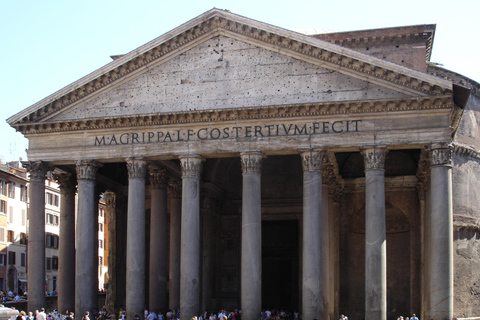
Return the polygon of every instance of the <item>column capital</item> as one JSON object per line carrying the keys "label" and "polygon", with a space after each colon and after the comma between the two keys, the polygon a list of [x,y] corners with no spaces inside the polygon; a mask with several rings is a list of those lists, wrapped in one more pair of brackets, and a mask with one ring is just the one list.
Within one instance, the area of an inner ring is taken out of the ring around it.
{"label": "column capital", "polygon": [[247,152],[242,152],[240,155],[241,158],[242,172],[243,175],[248,174],[255,174],[260,175],[261,173],[261,163],[264,157],[264,156],[261,152],[257,151],[249,151]]}
{"label": "column capital", "polygon": [[95,180],[97,171],[102,165],[100,162],[93,160],[78,160],[80,161],[76,161],[76,166],[77,180]]}
{"label": "column capital", "polygon": [[149,178],[151,185],[153,189],[166,189],[167,187],[168,177],[165,169],[161,169],[157,167],[153,166],[149,166]]}
{"label": "column capital", "polygon": [[201,174],[202,168],[202,164],[205,160],[201,155],[195,154],[184,154],[186,155],[182,155],[179,157],[181,164],[181,166],[182,178],[187,177],[199,177]]}
{"label": "column capital", "polygon": [[431,165],[432,167],[437,166],[451,166],[453,165],[452,161],[453,151],[454,147],[451,144],[447,143],[435,143],[430,146],[430,155]]}
{"label": "column capital", "polygon": [[323,150],[311,149],[301,149],[299,151],[302,161],[302,165],[303,171],[318,172],[322,172],[323,156],[324,152]]}
{"label": "column capital", "polygon": [[170,180],[168,184],[168,191],[171,197],[175,199],[177,199],[181,198],[182,194],[182,185],[181,181],[177,180]]}
{"label": "column capital", "polygon": [[125,159],[127,167],[129,179],[133,179],[138,178],[145,179],[148,165],[148,162],[146,158],[142,157],[133,157]]}
{"label": "column capital", "polygon": [[45,162],[41,161],[24,161],[23,163],[22,161],[22,166],[28,170],[30,179],[31,181],[35,181],[40,182],[45,180],[46,178],[46,173],[49,171],[53,170],[53,166]]}
{"label": "column capital", "polygon": [[76,182],[74,178],[71,173],[55,173],[54,172],[53,177],[55,179],[59,186],[61,192],[66,193],[71,192],[71,191],[75,192],[76,186]]}
{"label": "column capital", "polygon": [[361,153],[364,158],[365,170],[385,170],[385,158],[388,151],[385,146],[366,146],[361,148]]}

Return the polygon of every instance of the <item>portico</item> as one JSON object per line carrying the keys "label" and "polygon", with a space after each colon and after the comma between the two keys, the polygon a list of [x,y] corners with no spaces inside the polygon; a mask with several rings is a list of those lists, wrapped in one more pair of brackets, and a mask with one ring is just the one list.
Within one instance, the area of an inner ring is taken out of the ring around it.
{"label": "portico", "polygon": [[[451,141],[463,109],[455,101],[451,82],[329,43],[219,10],[213,9],[117,60],[9,119],[9,123],[29,138],[29,169],[32,175],[41,168],[54,167],[57,174],[76,178],[77,200],[75,239],[60,236],[66,249],[60,251],[60,277],[75,287],[76,297],[65,296],[58,308],[74,305],[77,316],[95,308],[96,275],[95,204],[97,193],[106,193],[110,251],[107,307],[113,312],[125,305],[128,319],[142,313],[145,305],[152,309],[180,308],[183,320],[207,310],[242,308],[242,320],[257,320],[263,307],[298,309],[306,320],[335,318],[345,309],[353,316],[385,320],[394,309],[440,319],[453,317],[453,266]],[[262,227],[269,221],[294,221],[298,237],[271,244],[262,239]],[[273,247],[289,251],[282,259],[286,272],[262,269],[263,251]],[[41,173],[30,187],[30,219],[40,217]],[[263,281],[267,273],[289,275],[284,281],[293,293],[272,295],[272,281]],[[432,249],[428,270],[424,270],[420,250],[427,243]],[[41,279],[29,267],[28,286],[33,289]],[[62,212],[71,217],[73,199],[66,196]],[[40,265],[45,257],[31,254],[29,264]],[[29,299],[29,310],[41,307],[41,300]],[[69,264],[73,248],[76,252],[75,271]],[[276,305],[268,307],[261,300],[268,295]],[[43,239],[41,229],[29,239]],[[68,276],[75,273],[75,284]]]}

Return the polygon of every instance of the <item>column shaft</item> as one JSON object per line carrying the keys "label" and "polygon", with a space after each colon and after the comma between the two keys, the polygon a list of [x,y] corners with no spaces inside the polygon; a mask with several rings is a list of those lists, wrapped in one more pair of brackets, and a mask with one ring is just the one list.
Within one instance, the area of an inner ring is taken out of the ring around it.
{"label": "column shaft", "polygon": [[142,316],[145,305],[145,182],[147,167],[147,160],[139,157],[126,159],[129,177],[127,215],[127,256],[126,267],[127,271],[126,278],[126,305],[127,319],[134,319],[136,315]]}
{"label": "column shaft", "polygon": [[365,315],[365,319],[386,320],[387,309],[386,300],[386,233],[385,210],[385,185],[384,180],[385,148],[377,147],[371,147],[363,150],[365,162],[365,177],[366,211],[365,242]]}
{"label": "column shaft", "polygon": [[241,159],[243,175],[242,207],[241,270],[241,297],[242,319],[247,320],[251,320],[258,319],[261,311],[261,295],[262,281],[261,250],[262,246],[261,231],[261,168],[262,154],[258,152],[247,152],[241,154]]}
{"label": "column shaft", "polygon": [[104,193],[105,201],[105,206],[108,235],[108,241],[107,245],[108,251],[108,276],[105,305],[109,314],[117,314],[117,311],[119,303],[116,299],[118,287],[117,282],[118,279],[116,258],[117,254],[117,249],[116,244],[117,240],[116,231],[117,231],[116,224],[117,217],[116,212],[116,194],[111,191],[107,191]]}
{"label": "column shaft", "polygon": [[429,241],[431,258],[430,271],[430,305],[429,317],[435,319],[453,319],[453,215],[452,192],[452,149],[450,145],[444,144],[432,145],[431,159],[432,163],[431,174],[431,197]]}
{"label": "column shaft", "polygon": [[200,227],[200,177],[203,159],[200,155],[186,155],[180,157],[182,169],[182,188],[181,231],[180,286],[180,310],[182,319],[189,319],[200,314],[201,280],[201,259],[200,250],[201,246]]}
{"label": "column shaft", "polygon": [[95,203],[99,201],[95,198],[95,182],[96,172],[99,166],[98,162],[81,160],[77,162],[76,171],[77,169],[78,193],[78,207],[76,223],[75,242],[76,250],[75,269],[76,273],[75,278],[75,311],[76,317],[80,318],[87,311],[92,312],[97,304],[98,282],[98,257],[96,253],[98,245],[98,234],[96,233],[98,220],[98,212],[95,211],[97,207]]}
{"label": "column shaft", "polygon": [[[323,319],[324,303],[324,299],[322,282],[325,280],[322,270],[324,266],[322,262],[325,251],[325,249],[322,245],[322,227],[323,223],[322,210],[323,197],[322,190],[322,154],[318,151],[309,150],[301,152],[303,171],[303,225],[302,284],[302,312],[304,320]],[[328,199],[328,191],[326,194]]]}
{"label": "column shaft", "polygon": [[167,295],[168,269],[167,271],[167,191],[166,174],[165,170],[150,169],[151,195],[151,208],[150,237],[149,286],[149,309],[156,312],[160,311],[165,312],[168,306]]}
{"label": "column shaft", "polygon": [[73,179],[70,174],[56,174],[55,178],[59,184],[60,188],[60,226],[59,237],[60,239],[58,252],[59,256],[58,283],[58,299],[57,304],[59,312],[64,313],[66,310],[73,311],[75,307],[75,185]]}
{"label": "column shaft", "polygon": [[49,168],[47,164],[39,161],[40,162],[27,162],[23,164],[28,170],[30,175],[29,194],[29,198],[30,202],[28,216],[28,237],[27,266],[28,296],[29,298],[27,303],[29,310],[36,310],[45,306],[45,183],[46,173]]}
{"label": "column shaft", "polygon": [[169,309],[174,310],[180,307],[180,264],[181,222],[181,184],[177,181],[173,181],[169,183],[169,191],[171,196],[170,205],[170,239],[169,262]]}

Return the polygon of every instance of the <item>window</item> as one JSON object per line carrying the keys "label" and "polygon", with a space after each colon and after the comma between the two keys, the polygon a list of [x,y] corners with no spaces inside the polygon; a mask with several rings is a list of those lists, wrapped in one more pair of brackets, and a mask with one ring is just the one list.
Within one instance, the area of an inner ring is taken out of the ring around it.
{"label": "window", "polygon": [[59,239],[57,235],[47,233],[46,236],[46,247],[53,248],[58,248],[58,241]]}
{"label": "window", "polygon": [[26,253],[21,253],[21,262],[20,266],[25,267],[26,265]]}
{"label": "window", "polygon": [[0,265],[5,266],[6,264],[6,254],[4,253],[0,253]]}
{"label": "window", "polygon": [[25,226],[26,224],[26,213],[25,209],[22,209],[22,214],[21,212],[22,216],[21,215],[22,222],[22,226]]}
{"label": "window", "polygon": [[100,223],[98,225],[98,230],[99,232],[103,232],[103,225],[104,224]]}
{"label": "window", "polygon": [[28,195],[27,190],[27,186],[25,185],[20,185],[20,200],[26,202],[27,202],[27,197],[28,199],[27,193]]}
{"label": "window", "polygon": [[46,260],[46,269],[47,271],[51,271],[52,258],[47,257]]}
{"label": "window", "polygon": [[99,246],[99,248],[103,248],[103,241],[102,240],[98,240]]}
{"label": "window", "polygon": [[15,198],[15,182],[9,182],[8,185],[8,197],[11,198]]}
{"label": "window", "polygon": [[99,256],[99,265],[103,265],[103,257],[101,256]]}
{"label": "window", "polygon": [[53,198],[53,205],[57,207],[59,206],[59,197],[58,195],[54,195]]}
{"label": "window", "polygon": [[46,194],[46,202],[48,205],[52,205],[53,201],[53,194],[52,194],[48,192]]}
{"label": "window", "polygon": [[103,207],[100,207],[99,210],[99,216],[102,217],[103,217],[104,213],[104,211]]}
{"label": "window", "polygon": [[7,242],[15,242],[15,234],[13,230],[8,230],[7,235]]}
{"label": "window", "polygon": [[4,200],[0,200],[0,213],[6,214],[7,212],[7,202]]}
{"label": "window", "polygon": [[27,238],[26,233],[20,233],[20,244],[26,245],[27,243]]}
{"label": "window", "polygon": [[58,257],[52,257],[52,270],[58,270]]}
{"label": "window", "polygon": [[0,180],[0,194],[6,196],[7,194],[7,182],[4,180]]}
{"label": "window", "polygon": [[14,210],[13,206],[9,206],[9,213],[8,222],[10,223],[14,223]]}
{"label": "window", "polygon": [[46,219],[46,223],[49,224],[53,225],[57,225],[59,224],[59,220],[58,216],[48,213],[47,212]]}
{"label": "window", "polygon": [[11,251],[9,252],[8,253],[8,264],[11,265],[15,265],[16,252]]}
{"label": "window", "polygon": [[0,228],[0,242],[5,242],[5,228],[1,227]]}

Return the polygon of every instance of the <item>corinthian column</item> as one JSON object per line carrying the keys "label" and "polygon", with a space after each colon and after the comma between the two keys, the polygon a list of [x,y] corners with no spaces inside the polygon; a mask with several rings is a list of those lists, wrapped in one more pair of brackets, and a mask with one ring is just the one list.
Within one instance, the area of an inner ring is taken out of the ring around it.
{"label": "corinthian column", "polygon": [[365,164],[365,188],[366,198],[365,219],[366,223],[365,230],[365,319],[386,320],[387,309],[386,300],[386,233],[385,210],[385,190],[384,175],[386,147],[373,146],[375,147],[368,147],[362,150]]}
{"label": "corinthian column", "polygon": [[263,156],[260,152],[253,151],[241,153],[241,161],[243,177],[242,205],[241,272],[241,295],[242,319],[249,320],[253,320],[258,319],[261,311],[261,294],[262,282],[261,249],[262,245],[261,230],[261,163]]}
{"label": "corinthian column", "polygon": [[134,319],[136,315],[141,315],[145,306],[145,183],[147,167],[147,159],[140,157],[134,157],[126,159],[129,180],[128,193],[127,222],[127,246],[126,277],[126,305],[127,319]]}
{"label": "corinthian column", "polygon": [[323,319],[324,300],[322,286],[322,196],[322,154],[318,151],[309,150],[300,152],[303,170],[303,237],[302,270],[302,312],[304,320]]}
{"label": "corinthian column", "polygon": [[63,313],[67,310],[74,310],[75,306],[75,194],[76,190],[75,185],[75,181],[69,172],[61,174],[55,174],[54,176],[59,185],[60,193],[60,226],[59,237],[60,239],[58,252],[59,256],[58,283],[58,310]]}
{"label": "corinthian column", "polygon": [[151,167],[149,171],[150,175],[151,193],[151,210],[150,233],[150,239],[149,284],[149,309],[157,312],[160,310],[164,311],[168,308],[167,293],[168,272],[167,267],[167,178],[165,170]]}
{"label": "corinthian column", "polygon": [[170,195],[170,239],[169,262],[169,309],[176,310],[180,305],[180,247],[181,241],[180,237],[181,231],[181,200],[182,190],[180,181],[170,181],[168,188]]}
{"label": "corinthian column", "polygon": [[181,240],[180,279],[180,307],[182,319],[189,319],[200,314],[201,281],[200,266],[200,246],[201,242],[200,233],[200,180],[203,158],[199,155],[185,155],[180,157],[182,174],[182,179]]}
{"label": "corinthian column", "polygon": [[98,218],[98,213],[96,210],[98,201],[95,197],[95,182],[97,170],[101,164],[92,160],[82,160],[76,162],[76,167],[78,186],[78,206],[75,237],[76,255],[75,264],[76,262],[75,291],[75,311],[77,315],[82,315],[87,311],[92,311],[95,307],[97,303],[98,285],[98,258],[97,254],[98,238],[97,230]]}
{"label": "corinthian column", "polygon": [[40,161],[35,162],[24,162],[23,165],[29,172],[30,181],[29,188],[29,197],[30,203],[29,207],[28,232],[27,270],[28,288],[28,294],[29,298],[27,303],[29,310],[35,310],[45,306],[45,180],[47,171],[51,169],[49,165]]}
{"label": "corinthian column", "polygon": [[431,150],[431,206],[429,214],[429,239],[431,258],[431,262],[428,267],[430,276],[429,286],[430,302],[429,318],[438,319],[452,319],[453,315],[453,217],[452,190],[452,146],[445,143],[432,145]]}

